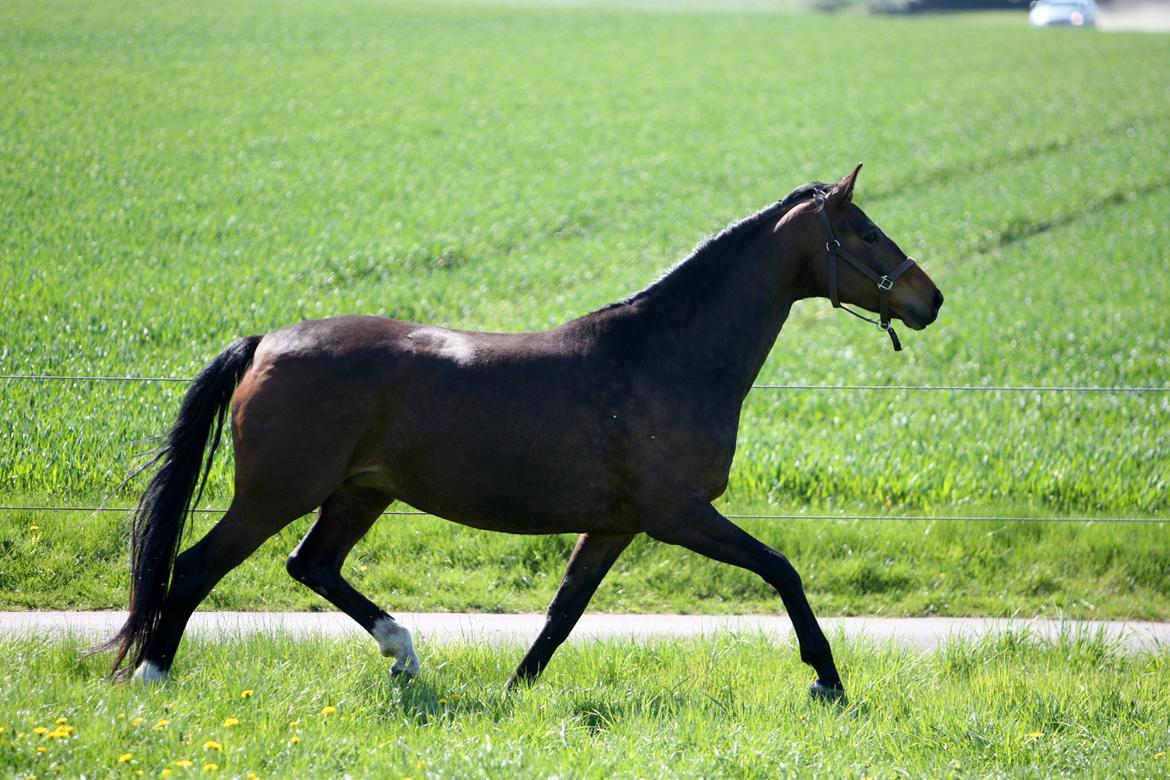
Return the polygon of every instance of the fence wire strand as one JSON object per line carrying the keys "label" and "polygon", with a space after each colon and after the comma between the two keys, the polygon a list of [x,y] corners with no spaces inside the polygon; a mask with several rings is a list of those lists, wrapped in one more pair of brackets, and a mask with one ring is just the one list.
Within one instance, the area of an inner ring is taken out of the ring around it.
{"label": "fence wire strand", "polygon": [[[1071,386],[1049,385],[875,385],[853,384],[794,384],[752,384],[752,390],[831,391],[989,392],[1062,393],[1093,393],[1097,394],[1124,393],[1144,394],[1153,393],[1170,393],[1170,386]],[[25,381],[42,382],[61,381],[84,382],[166,383],[191,383],[193,379],[181,377],[141,377],[97,375],[0,374],[0,381]]]}
{"label": "fence wire strand", "polygon": [[[1170,524],[1170,518],[1140,517],[1074,517],[1042,516],[1038,517],[1018,515],[1012,516],[981,515],[965,516],[948,515],[920,516],[914,515],[828,514],[729,514],[725,517],[732,519],[842,521],[905,521],[928,522],[1001,522],[1010,523],[1033,522],[1058,523],[1152,524]],[[0,505],[0,512],[75,512],[98,513],[129,513],[134,511],[134,507],[77,506]],[[391,510],[382,512],[382,516],[404,516],[437,517],[428,513],[416,510]],[[226,508],[193,508],[191,512],[201,514],[223,514]]]}
{"label": "fence wire strand", "polygon": [[[1170,393],[1170,387],[1140,386],[955,385],[861,385],[839,384],[759,384],[751,386],[753,390],[825,391],[963,392],[1124,394],[1147,394]],[[1049,523],[1170,524],[1170,518],[1136,517],[1065,517],[995,516],[987,515],[965,516],[862,515],[754,514],[727,514],[730,519],[752,519],[786,521],[806,520],[831,521],[997,522],[1006,523],[1038,522]],[[58,381],[144,383],[191,383],[192,378],[147,376],[9,374],[0,376],[0,381],[21,381],[44,382]],[[81,506],[36,506],[0,505],[0,512],[46,512],[129,513],[135,510],[131,507]],[[383,516],[430,516],[426,513],[414,510],[383,511]],[[191,512],[203,514],[219,514],[226,510],[215,508],[195,508]]]}

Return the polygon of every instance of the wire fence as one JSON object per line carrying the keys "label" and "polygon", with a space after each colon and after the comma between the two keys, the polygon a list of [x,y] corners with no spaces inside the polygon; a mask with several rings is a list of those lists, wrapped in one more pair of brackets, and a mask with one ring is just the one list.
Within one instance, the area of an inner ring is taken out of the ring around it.
{"label": "wire fence", "polygon": [[[758,384],[752,385],[752,390],[831,391],[894,391],[961,392],[1085,393],[1098,394],[1170,394],[1170,386],[1071,386],[1049,385],[903,385],[847,384]],[[173,383],[190,383],[194,379],[185,377],[81,375],[11,374],[0,376],[0,381],[21,381],[44,382],[62,381],[83,382]]]}
{"label": "wire fence", "polygon": [[[841,521],[905,521],[930,522],[1071,523],[1132,524],[1170,524],[1170,518],[1144,517],[1120,517],[993,515],[883,515],[861,514],[743,514],[728,513],[724,515],[729,519]],[[46,512],[129,513],[134,511],[134,507],[21,505],[0,505],[0,512]],[[435,517],[428,513],[416,510],[390,510],[382,512],[382,516],[402,516]],[[201,514],[223,514],[227,508],[192,508],[191,512]]]}
{"label": "wire fence", "polygon": [[[861,384],[755,384],[753,390],[786,391],[856,391],[1014,393],[1110,394],[1170,394],[1170,386],[1071,386],[1049,385],[883,385]],[[808,520],[825,521],[892,521],[947,522],[1151,524],[1169,524],[1170,518],[1146,517],[1094,517],[961,515],[779,514],[726,514],[729,519],[754,519],[784,521]],[[1,381],[57,382],[191,383],[194,379],[185,377],[84,375],[9,374],[0,376]],[[45,512],[128,513],[133,511],[133,507],[0,505],[0,512]],[[431,516],[418,510],[383,511],[383,516]],[[220,514],[227,510],[220,508],[195,508],[195,513]]]}

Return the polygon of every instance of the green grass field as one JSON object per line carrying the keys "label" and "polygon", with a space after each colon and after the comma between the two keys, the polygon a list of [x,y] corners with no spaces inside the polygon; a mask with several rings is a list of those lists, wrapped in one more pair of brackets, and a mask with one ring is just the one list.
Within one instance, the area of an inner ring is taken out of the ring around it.
{"label": "green grass field", "polygon": [[[948,297],[939,322],[892,354],[883,336],[820,302],[798,305],[760,378],[761,383],[1166,385],[1170,346],[1170,171],[1170,37],[1155,35],[1062,35],[1006,23],[738,11],[398,2],[9,2],[0,8],[0,373],[189,376],[231,339],[308,317],[367,312],[472,329],[544,329],[641,288],[705,236],[811,179],[834,179],[864,160],[857,201],[933,275]],[[725,508],[730,512],[1168,516],[1170,395],[760,391],[750,395]],[[757,521],[744,524],[792,556],[823,613],[1046,614],[1170,618],[1170,532],[1164,527]],[[0,382],[0,504],[127,505],[144,483],[117,486],[175,412],[182,385]],[[571,540],[497,537],[422,518],[385,520],[355,554],[351,573],[374,598],[396,609],[539,609],[550,595]],[[123,606],[126,518],[111,515],[0,512],[0,607]],[[774,611],[779,605],[753,578],[647,543],[628,552],[596,603],[613,610]],[[324,603],[287,579],[278,565],[305,527],[298,523],[226,582],[210,601],[216,607],[319,607]],[[229,495],[230,456],[216,466],[206,502],[221,507]]]}
{"label": "green grass field", "polygon": [[0,688],[0,769],[10,776],[185,777],[207,774],[207,765],[228,776],[436,778],[455,777],[871,777],[1170,777],[1170,663],[1166,654],[1129,656],[1093,636],[1071,636],[1050,645],[1012,634],[977,644],[958,643],[932,654],[849,643],[837,645],[852,696],[846,706],[819,705],[805,695],[808,673],[792,648],[749,635],[657,644],[607,643],[565,647],[539,684],[508,697],[501,685],[522,651],[471,645],[424,647],[424,675],[410,684],[388,677],[386,662],[367,644],[271,638],[189,644],[181,676],[152,691],[108,682],[97,661],[76,662],[77,642],[2,641],[0,649],[11,662]]}

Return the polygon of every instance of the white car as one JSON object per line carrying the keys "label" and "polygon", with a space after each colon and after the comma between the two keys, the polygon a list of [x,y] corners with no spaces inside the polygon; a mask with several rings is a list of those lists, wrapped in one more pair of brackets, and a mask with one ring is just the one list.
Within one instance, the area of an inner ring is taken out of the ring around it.
{"label": "white car", "polygon": [[1091,27],[1096,24],[1098,9],[1094,0],[1034,0],[1031,5],[1029,19],[1032,25],[1037,27],[1052,26]]}

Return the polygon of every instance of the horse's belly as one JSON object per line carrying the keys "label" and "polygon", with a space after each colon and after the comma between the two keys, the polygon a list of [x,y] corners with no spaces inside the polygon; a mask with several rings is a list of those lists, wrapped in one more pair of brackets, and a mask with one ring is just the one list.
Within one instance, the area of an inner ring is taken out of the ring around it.
{"label": "horse's belly", "polygon": [[541,533],[598,530],[621,523],[616,486],[602,454],[537,447],[522,451],[500,444],[463,442],[442,450],[420,448],[403,455],[376,472],[361,476],[366,482],[376,482],[395,497],[423,511],[474,527],[517,533]]}

